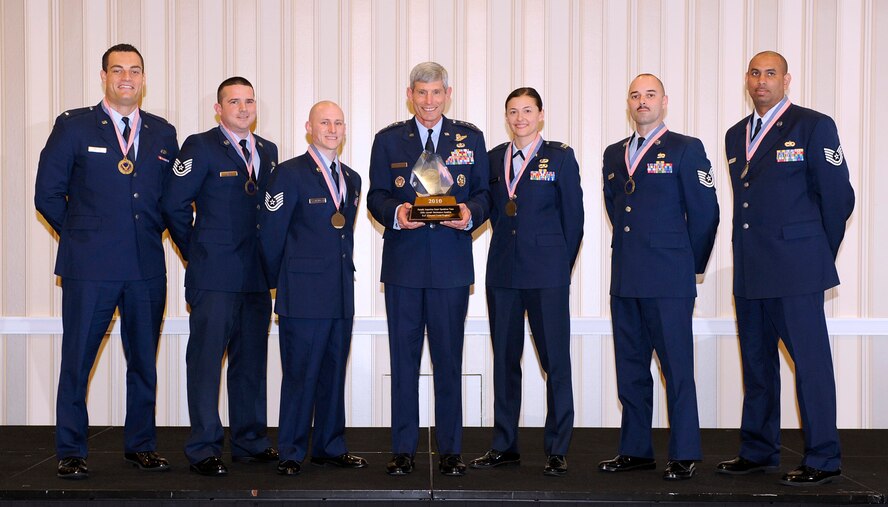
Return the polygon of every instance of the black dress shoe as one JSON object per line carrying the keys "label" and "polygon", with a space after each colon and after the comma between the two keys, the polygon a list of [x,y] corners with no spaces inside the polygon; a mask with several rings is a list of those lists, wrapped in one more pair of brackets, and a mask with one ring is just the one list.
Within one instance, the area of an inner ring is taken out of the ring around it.
{"label": "black dress shoe", "polygon": [[390,475],[397,476],[406,475],[410,473],[414,470],[414,457],[405,453],[399,453],[397,454],[393,454],[391,459],[386,466],[386,473]]}
{"label": "black dress shoe", "polygon": [[279,452],[272,447],[269,447],[257,454],[242,456],[233,456],[232,459],[236,462],[247,463],[254,462],[269,463],[279,461]]}
{"label": "black dress shoe", "polygon": [[841,475],[841,469],[833,471],[820,470],[806,465],[802,465],[784,475],[780,481],[781,484],[792,486],[808,486],[825,484],[831,482],[833,478]]}
{"label": "black dress shoe", "polygon": [[442,454],[439,459],[439,470],[443,475],[452,476],[464,476],[466,471],[466,466],[459,454]]}
{"label": "black dress shoe", "polygon": [[625,455],[618,455],[610,460],[606,460],[599,463],[598,467],[600,471],[609,472],[621,472],[633,470],[656,469],[656,461],[652,458],[644,458]]}
{"label": "black dress shoe", "polygon": [[547,461],[543,471],[543,474],[547,476],[561,477],[567,474],[567,461],[565,456],[561,455],[551,455],[547,457]]}
{"label": "black dress shoe", "polygon": [[684,480],[692,478],[695,474],[696,470],[695,462],[691,460],[669,460],[665,468],[663,478],[665,480]]}
{"label": "black dress shoe", "polygon": [[496,467],[501,465],[520,464],[520,454],[512,452],[501,452],[495,449],[491,449],[482,456],[471,461],[470,466],[476,469],[486,469]]}
{"label": "black dress shoe", "polygon": [[221,458],[216,456],[212,456],[190,465],[190,471],[206,476],[217,477],[226,476],[228,472],[227,468]]}
{"label": "black dress shoe", "polygon": [[86,460],[84,458],[76,457],[67,457],[58,462],[57,477],[65,479],[74,480],[87,479],[89,476]]}
{"label": "black dress shoe", "polygon": [[283,460],[279,462],[277,468],[278,474],[286,476],[294,476],[300,474],[302,469],[301,463],[294,460]]}
{"label": "black dress shoe", "polygon": [[153,451],[140,451],[142,452],[128,453],[124,453],[124,460],[132,464],[142,470],[149,471],[168,471],[170,468],[168,461]]}
{"label": "black dress shoe", "polygon": [[364,458],[349,453],[345,453],[335,457],[312,457],[310,461],[313,464],[322,466],[328,464],[329,464],[344,468],[362,468],[366,467],[368,463]]}
{"label": "black dress shoe", "polygon": [[744,475],[756,472],[775,472],[779,467],[766,465],[761,463],[751,461],[740,456],[738,456],[730,460],[720,462],[716,467],[716,472],[731,475]]}

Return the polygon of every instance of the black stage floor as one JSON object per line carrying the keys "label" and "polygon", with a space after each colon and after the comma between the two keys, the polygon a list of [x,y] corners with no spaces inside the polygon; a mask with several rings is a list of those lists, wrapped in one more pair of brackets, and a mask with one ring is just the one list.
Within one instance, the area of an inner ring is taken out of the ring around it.
{"label": "black stage floor", "polygon": [[[274,464],[233,464],[226,453],[229,475],[224,478],[209,478],[190,473],[182,449],[188,430],[184,428],[159,428],[159,452],[169,459],[174,469],[165,473],[140,472],[122,460],[122,427],[95,427],[91,430],[89,463],[91,478],[79,482],[55,478],[54,431],[52,427],[22,427],[0,426],[0,504],[65,505],[221,505],[388,505],[405,501],[447,501],[452,505],[497,505],[523,503],[538,506],[572,503],[707,505],[734,503],[746,505],[858,504],[888,503],[888,430],[842,430],[843,476],[830,484],[809,489],[778,485],[779,473],[733,477],[715,474],[715,463],[735,456],[739,439],[738,430],[703,430],[704,459],[695,478],[677,483],[661,480],[668,435],[667,430],[655,430],[655,446],[659,461],[657,470],[610,474],[598,472],[595,464],[616,454],[618,429],[576,429],[569,454],[569,474],[563,478],[543,477],[542,428],[522,428],[522,464],[484,471],[470,469],[465,477],[444,477],[437,472],[437,457],[430,452],[429,430],[422,430],[415,472],[405,477],[390,477],[383,472],[390,453],[388,428],[349,428],[346,433],[351,451],[367,458],[371,466],[357,471],[307,465],[298,477],[278,477]],[[490,428],[466,428],[463,447],[466,463],[489,448]],[[801,432],[784,430],[783,472],[799,464],[802,447]]]}

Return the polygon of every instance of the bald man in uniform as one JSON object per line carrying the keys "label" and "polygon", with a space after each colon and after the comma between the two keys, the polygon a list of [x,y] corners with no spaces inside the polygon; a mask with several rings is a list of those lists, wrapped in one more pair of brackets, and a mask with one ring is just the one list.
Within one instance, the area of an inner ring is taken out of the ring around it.
{"label": "bald man in uniform", "polygon": [[836,392],[830,345],[824,310],[824,291],[839,284],[835,261],[855,201],[848,168],[833,119],[823,114],[791,103],[786,93],[792,80],[784,56],[772,51],[764,51],[751,58],[746,75],[746,87],[754,105],[754,112],[730,128],[725,135],[725,146],[734,197],[733,246],[734,269],[733,288],[743,370],[744,397],[739,456],[716,465],[719,473],[735,475],[778,470],[780,454],[780,373],[778,341],[782,340],[795,364],[796,387],[806,447],[801,465],[783,476],[780,483],[793,486],[823,485],[841,474],[841,454],[836,425]]}
{"label": "bald man in uniform", "polygon": [[259,220],[262,253],[270,285],[277,288],[275,311],[280,317],[280,342],[283,373],[278,441],[280,453],[278,473],[285,476],[299,475],[311,441],[311,464],[363,469],[367,464],[365,459],[348,452],[344,435],[345,421],[344,388],[354,315],[354,231],[361,188],[361,177],[338,158],[338,150],[345,139],[346,125],[342,110],[334,102],[322,101],[312,107],[305,128],[313,140],[306,153],[283,163],[276,170],[266,190]]}
{"label": "bald man in uniform", "polygon": [[669,454],[663,477],[667,480],[691,479],[696,473],[696,462],[702,458],[694,374],[694,347],[692,318],[696,295],[696,277],[704,273],[713,246],[719,218],[719,211],[710,164],[701,140],[669,131],[664,122],[668,100],[662,82],[652,74],[641,74],[630,83],[627,104],[636,129],[632,136],[608,147],[604,154],[604,194],[607,213],[613,226],[611,296],[611,307],[619,400],[622,405],[622,423],[618,457],[599,463],[601,472],[620,472],[655,468],[651,433],[654,382],[650,372],[652,353],[656,350],[666,386],[670,431]]}

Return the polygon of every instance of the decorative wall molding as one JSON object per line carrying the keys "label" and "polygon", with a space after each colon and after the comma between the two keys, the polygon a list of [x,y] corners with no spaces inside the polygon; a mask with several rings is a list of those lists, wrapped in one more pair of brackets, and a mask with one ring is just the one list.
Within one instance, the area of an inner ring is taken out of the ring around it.
{"label": "decorative wall molding", "polygon": [[[60,335],[62,331],[62,318],[16,317],[0,317],[0,338],[6,335]],[[827,320],[830,336],[888,336],[888,319],[869,319],[831,318]],[[736,323],[734,319],[712,318],[694,318],[693,325],[695,336],[709,336],[736,337]],[[572,318],[571,323],[571,335],[611,335],[611,320],[606,318]],[[358,335],[383,336],[387,335],[386,319],[382,317],[374,318],[356,318],[354,322],[353,334]],[[189,335],[188,317],[169,317],[164,320],[162,332],[165,335]],[[469,318],[466,322],[466,335],[485,335],[489,333],[488,320],[484,318]],[[120,335],[120,321],[116,318],[108,334]],[[278,322],[272,321],[270,329],[270,336],[278,336]]]}

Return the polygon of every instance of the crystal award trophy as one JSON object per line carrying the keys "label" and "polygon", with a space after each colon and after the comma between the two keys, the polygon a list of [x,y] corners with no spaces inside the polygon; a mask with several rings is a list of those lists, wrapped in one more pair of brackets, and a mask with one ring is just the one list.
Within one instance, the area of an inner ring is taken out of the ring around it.
{"label": "crystal award trophy", "polygon": [[413,168],[410,178],[410,183],[418,195],[409,214],[409,221],[436,222],[460,219],[460,209],[454,196],[447,195],[453,183],[453,178],[440,156],[427,151],[423,151]]}

